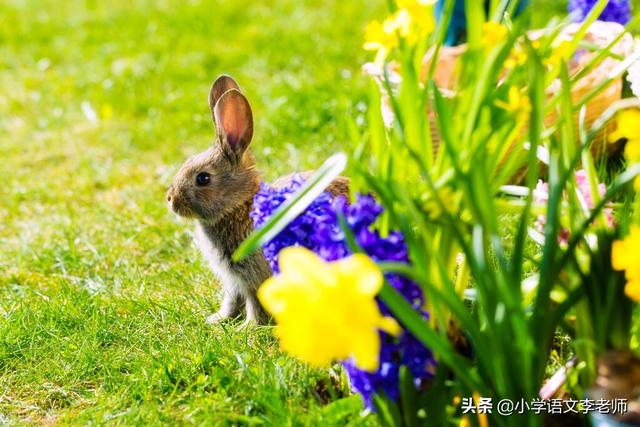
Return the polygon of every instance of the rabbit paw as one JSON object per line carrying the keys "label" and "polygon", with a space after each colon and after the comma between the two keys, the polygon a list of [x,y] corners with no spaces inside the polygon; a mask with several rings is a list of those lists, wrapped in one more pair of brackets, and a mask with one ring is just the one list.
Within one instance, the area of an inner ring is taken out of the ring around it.
{"label": "rabbit paw", "polygon": [[222,312],[222,310],[221,310],[210,315],[206,318],[206,322],[211,325],[214,325],[226,320],[230,319],[232,316]]}
{"label": "rabbit paw", "polygon": [[207,323],[213,325],[229,319],[235,318],[239,315],[244,304],[240,295],[232,293],[225,293],[222,300],[219,310],[206,318]]}
{"label": "rabbit paw", "polygon": [[246,305],[246,319],[245,323],[249,324],[260,325],[265,325],[269,323],[269,317],[260,304],[256,298],[247,298]]}
{"label": "rabbit paw", "polygon": [[254,320],[250,319],[245,319],[242,323],[238,328],[240,330],[248,330],[253,328],[258,325],[257,324]]}

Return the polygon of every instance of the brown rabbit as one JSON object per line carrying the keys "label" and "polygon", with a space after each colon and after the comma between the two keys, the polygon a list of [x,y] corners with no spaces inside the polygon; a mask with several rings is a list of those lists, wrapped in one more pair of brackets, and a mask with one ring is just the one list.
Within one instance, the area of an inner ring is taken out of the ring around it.
{"label": "brown rabbit", "polygon": [[[246,322],[266,323],[267,317],[256,297],[257,288],[273,273],[261,251],[255,252],[243,261],[235,262],[230,258],[240,244],[253,230],[253,222],[250,216],[254,196],[259,189],[260,177],[255,167],[255,159],[248,149],[253,135],[253,118],[249,103],[239,90],[237,83],[230,76],[222,75],[216,79],[209,92],[209,103],[217,133],[216,141],[208,150],[188,159],[175,176],[166,196],[169,207],[177,215],[195,220],[195,241],[214,273],[219,277],[224,293],[219,311],[207,318],[208,323],[216,323],[221,320],[238,316],[244,304],[246,311]],[[348,194],[348,179],[338,177],[327,190],[334,194]],[[274,181],[275,186],[288,185],[291,175]]]}

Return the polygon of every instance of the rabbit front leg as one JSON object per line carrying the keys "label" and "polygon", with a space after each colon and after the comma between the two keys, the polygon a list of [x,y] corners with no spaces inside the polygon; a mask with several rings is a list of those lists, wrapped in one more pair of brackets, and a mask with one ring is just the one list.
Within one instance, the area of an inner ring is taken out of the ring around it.
{"label": "rabbit front leg", "polygon": [[255,293],[246,296],[246,302],[245,306],[246,310],[246,321],[245,323],[249,324],[251,323],[261,325],[268,323],[268,316],[264,310],[259,302]]}
{"label": "rabbit front leg", "polygon": [[257,295],[257,291],[264,281],[268,279],[272,273],[271,269],[262,252],[260,251],[254,253],[245,260],[239,263],[232,265],[236,277],[240,279],[240,288],[245,300],[246,318],[245,327],[253,324],[264,325],[269,323],[269,317],[258,300]]}
{"label": "rabbit front leg", "polygon": [[240,315],[243,305],[244,299],[241,294],[231,289],[224,289],[222,303],[221,301],[220,309],[215,313],[206,318],[208,324],[215,324],[227,319],[234,318]]}

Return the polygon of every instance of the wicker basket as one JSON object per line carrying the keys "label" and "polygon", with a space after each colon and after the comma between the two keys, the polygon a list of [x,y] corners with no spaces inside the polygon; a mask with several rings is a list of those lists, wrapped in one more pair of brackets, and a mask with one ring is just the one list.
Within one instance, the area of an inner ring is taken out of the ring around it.
{"label": "wicker basket", "polygon": [[[434,74],[434,79],[445,95],[456,90],[458,74],[457,66],[459,57],[465,53],[466,45],[442,48]],[[602,82],[622,63],[618,59],[607,57],[574,85],[571,98],[577,103]],[[620,99],[622,94],[622,78],[614,80],[596,96],[587,103],[585,121],[588,129],[613,102]],[[624,31],[624,27],[617,23],[596,21],[589,28],[585,36],[585,41],[605,48]],[[613,130],[614,123],[609,123],[601,132],[592,146],[594,155],[599,156],[617,149],[617,145],[605,143],[607,134]],[[611,48],[612,53],[623,58],[627,57],[634,51],[634,40],[630,33],[625,33],[618,43]],[[570,75],[574,76],[582,70],[597,53],[585,52],[578,55],[570,64]],[[387,95],[383,89],[382,110],[385,123],[390,127],[394,118]],[[367,64],[362,68],[383,87],[383,70],[373,64]],[[579,30],[580,24],[570,24],[559,35],[560,39],[571,40]],[[388,71],[392,86],[398,86],[402,81],[393,64]],[[433,141],[436,151],[440,138],[435,121],[435,117],[430,116]],[[546,90],[547,96],[552,97],[561,89],[561,81],[555,80]],[[427,53],[423,62],[423,77],[431,62],[431,54]],[[548,126],[555,121],[557,113],[553,111],[544,120]],[[536,30],[529,33],[531,39],[539,38],[542,30]],[[578,113],[574,119],[577,127]]]}

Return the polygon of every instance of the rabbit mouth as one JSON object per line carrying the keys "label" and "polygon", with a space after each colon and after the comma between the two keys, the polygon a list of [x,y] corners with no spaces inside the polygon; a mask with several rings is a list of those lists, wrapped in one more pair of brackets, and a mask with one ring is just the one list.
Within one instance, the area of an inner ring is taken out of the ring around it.
{"label": "rabbit mouth", "polygon": [[195,215],[191,210],[187,208],[183,205],[179,203],[176,203],[175,199],[173,200],[172,200],[167,203],[169,210],[173,212],[175,214],[180,217],[187,218],[191,218],[195,217]]}

